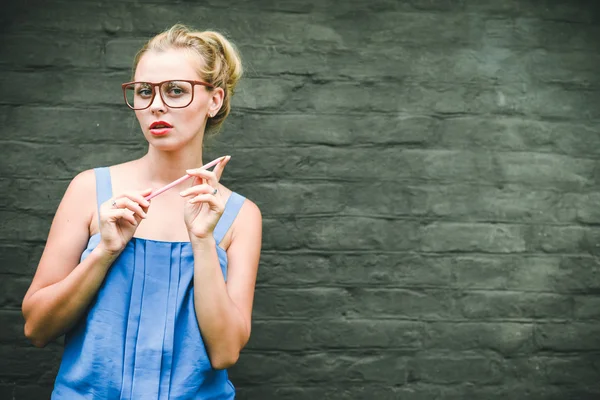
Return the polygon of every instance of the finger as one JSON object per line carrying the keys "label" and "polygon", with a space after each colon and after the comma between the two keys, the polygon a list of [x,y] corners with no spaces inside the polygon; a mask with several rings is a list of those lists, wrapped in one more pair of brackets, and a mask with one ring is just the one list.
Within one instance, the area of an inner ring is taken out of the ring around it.
{"label": "finger", "polygon": [[223,171],[225,167],[231,158],[231,156],[226,156],[217,164],[213,170],[215,174],[218,181],[220,181]]}
{"label": "finger", "polygon": [[114,203],[115,208],[123,209],[127,209],[138,215],[142,218],[146,218],[147,214],[138,203],[131,199],[126,197],[121,197],[123,198],[116,199]]}
{"label": "finger", "polygon": [[143,207],[148,208],[150,204],[150,202],[144,198],[144,197],[152,192],[152,188],[149,188],[142,191],[133,192],[135,191],[127,192],[123,193],[120,197],[126,197],[142,206]]}
{"label": "finger", "polygon": [[215,190],[215,188],[208,184],[200,184],[191,187],[180,192],[181,197],[186,197],[191,195],[208,194],[213,194]]}
{"label": "finger", "polygon": [[215,173],[216,172],[200,169],[194,169],[192,170],[187,170],[186,173],[187,173],[198,178],[204,179],[211,185],[215,187],[218,185],[218,179]]}
{"label": "finger", "polygon": [[211,194],[201,194],[188,201],[192,204],[203,203],[207,203],[209,204],[211,209],[222,211],[222,208],[220,203],[217,199],[216,197]]}
{"label": "finger", "polygon": [[127,209],[121,208],[117,209],[111,209],[108,214],[107,216],[108,220],[115,222],[119,220],[119,219],[123,219],[135,226],[138,222],[134,216],[134,214]]}

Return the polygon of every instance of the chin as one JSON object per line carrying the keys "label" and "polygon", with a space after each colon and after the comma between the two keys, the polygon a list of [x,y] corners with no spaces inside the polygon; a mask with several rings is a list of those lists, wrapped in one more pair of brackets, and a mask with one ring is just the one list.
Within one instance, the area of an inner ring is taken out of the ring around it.
{"label": "chin", "polygon": [[175,151],[180,150],[185,147],[190,145],[191,140],[186,140],[179,137],[175,137],[171,135],[167,136],[154,136],[149,133],[145,136],[149,144],[149,145],[160,151]]}

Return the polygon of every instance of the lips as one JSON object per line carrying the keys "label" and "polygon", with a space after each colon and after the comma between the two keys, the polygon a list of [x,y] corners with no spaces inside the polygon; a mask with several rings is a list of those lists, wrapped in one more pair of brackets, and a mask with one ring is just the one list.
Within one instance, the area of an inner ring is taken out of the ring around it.
{"label": "lips", "polygon": [[162,121],[155,121],[150,125],[150,129],[157,129],[172,128],[172,124],[171,126],[169,123]]}
{"label": "lips", "polygon": [[150,126],[150,133],[155,136],[160,136],[165,135],[172,129],[172,125],[164,121],[154,121]]}

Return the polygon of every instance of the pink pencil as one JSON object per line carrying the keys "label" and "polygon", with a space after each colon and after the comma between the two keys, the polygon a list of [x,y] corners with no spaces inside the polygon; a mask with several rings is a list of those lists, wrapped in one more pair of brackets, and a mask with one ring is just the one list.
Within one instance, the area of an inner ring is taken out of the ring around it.
{"label": "pink pencil", "polygon": [[[153,192],[144,198],[147,200],[149,200],[153,198],[184,181],[190,178],[192,175],[186,174],[180,178]],[[222,156],[200,167],[202,169],[207,169],[219,163],[226,156]]]}

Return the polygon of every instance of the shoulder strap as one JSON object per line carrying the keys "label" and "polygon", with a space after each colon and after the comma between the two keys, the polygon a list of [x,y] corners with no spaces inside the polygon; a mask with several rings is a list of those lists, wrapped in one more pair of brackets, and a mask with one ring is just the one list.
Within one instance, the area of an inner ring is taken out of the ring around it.
{"label": "shoulder strap", "polygon": [[232,192],[225,206],[224,211],[215,228],[213,234],[217,245],[220,243],[231,226],[243,204],[246,198],[234,192]]}
{"label": "shoulder strap", "polygon": [[99,209],[101,204],[102,204],[112,197],[112,186],[110,172],[108,167],[94,168],[96,180],[96,192],[98,212],[98,218],[100,215]]}

